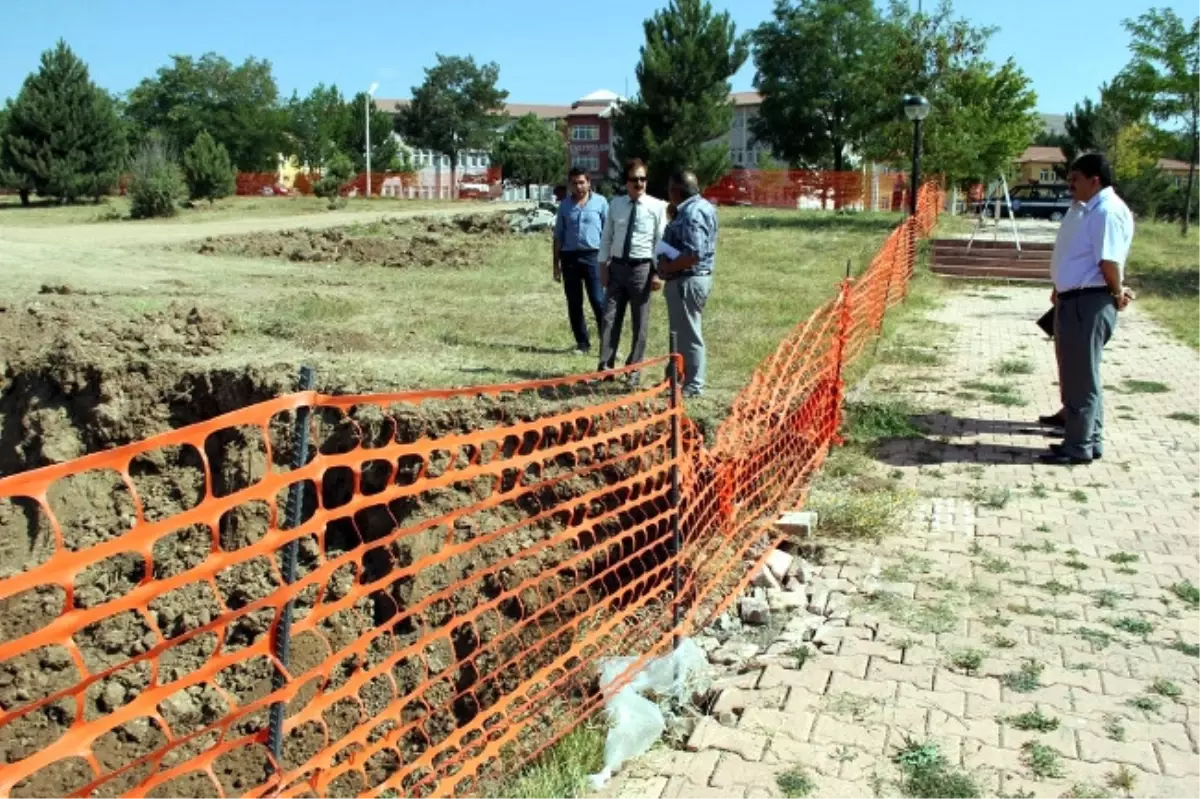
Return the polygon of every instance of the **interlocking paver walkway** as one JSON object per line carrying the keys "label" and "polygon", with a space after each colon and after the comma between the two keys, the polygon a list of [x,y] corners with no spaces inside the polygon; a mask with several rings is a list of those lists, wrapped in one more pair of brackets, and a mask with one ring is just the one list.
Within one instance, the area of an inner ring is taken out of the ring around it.
{"label": "interlocking paver walkway", "polygon": [[[866,391],[907,396],[922,412],[922,438],[890,442],[877,453],[883,468],[920,496],[911,526],[876,545],[839,545],[817,577],[857,588],[845,629],[822,627],[820,653],[790,669],[773,663],[742,676],[756,687],[736,695],[740,713],[705,719],[685,751],[655,750],[624,768],[605,793],[614,796],[780,796],[779,775],[798,766],[812,779],[814,796],[896,795],[898,774],[891,757],[907,738],[936,742],[952,763],[972,773],[987,796],[1126,795],[1115,776],[1132,776],[1131,796],[1200,796],[1200,664],[1196,652],[1200,611],[1173,590],[1182,583],[1200,584],[1198,479],[1200,442],[1197,353],[1171,339],[1135,306],[1123,315],[1105,358],[1107,441],[1104,460],[1082,468],[1047,467],[1032,462],[1049,440],[1029,421],[1058,407],[1053,351],[1032,322],[1048,304],[1045,289],[976,287],[955,291],[932,317],[939,327],[941,363],[935,366],[883,365],[868,375]],[[1027,757],[1029,741],[1058,752],[1060,777],[1033,774]],[[1019,730],[1010,717],[1036,708],[1059,723],[1046,732]],[[960,655],[971,649],[983,655],[976,670]]]}

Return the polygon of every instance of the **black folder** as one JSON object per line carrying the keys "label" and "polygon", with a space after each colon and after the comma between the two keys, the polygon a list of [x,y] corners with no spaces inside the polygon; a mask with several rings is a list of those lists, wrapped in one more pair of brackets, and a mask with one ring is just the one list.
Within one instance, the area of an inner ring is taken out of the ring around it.
{"label": "black folder", "polygon": [[1054,322],[1055,308],[1052,306],[1049,310],[1038,319],[1036,323],[1046,334],[1050,338],[1054,338]]}

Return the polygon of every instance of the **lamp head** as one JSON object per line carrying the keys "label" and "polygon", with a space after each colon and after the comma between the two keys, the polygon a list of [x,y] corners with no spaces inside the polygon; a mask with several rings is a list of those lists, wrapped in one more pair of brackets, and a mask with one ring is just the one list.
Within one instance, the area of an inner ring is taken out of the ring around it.
{"label": "lamp head", "polygon": [[906,117],[911,121],[919,121],[925,119],[928,115],[931,109],[930,103],[922,95],[906,95],[902,102]]}

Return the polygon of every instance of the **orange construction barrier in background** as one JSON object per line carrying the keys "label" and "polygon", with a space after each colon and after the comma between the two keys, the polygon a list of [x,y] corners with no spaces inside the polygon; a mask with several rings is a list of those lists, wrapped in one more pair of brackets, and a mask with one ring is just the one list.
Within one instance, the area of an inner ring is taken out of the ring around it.
{"label": "orange construction barrier in background", "polygon": [[794,329],[757,369],[709,449],[680,409],[677,360],[639,364],[644,377],[668,376],[632,392],[612,375],[594,374],[489,387],[357,396],[327,396],[304,390],[117,449],[0,479],[0,763],[0,795],[461,795],[484,792],[604,705],[596,686],[595,660],[616,654],[650,658],[710,623],[737,595],[778,540],[772,516],[801,499],[809,478],[836,439],[844,397],[843,370],[880,329],[887,309],[905,297],[917,240],[936,223],[941,191],[923,186],[917,215],[897,226],[862,276],[844,280],[835,296]]}

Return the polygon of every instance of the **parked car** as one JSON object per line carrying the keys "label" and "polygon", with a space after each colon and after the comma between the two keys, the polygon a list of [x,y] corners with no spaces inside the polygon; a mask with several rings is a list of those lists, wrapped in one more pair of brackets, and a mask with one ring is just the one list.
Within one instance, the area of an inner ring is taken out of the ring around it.
{"label": "parked car", "polygon": [[[1013,217],[1040,218],[1056,222],[1062,219],[1071,206],[1072,202],[1068,186],[1064,184],[1021,184],[1011,188],[1009,193],[1012,203]],[[990,217],[995,217],[997,204],[1002,218],[1008,216],[1008,205],[1002,196],[994,196],[986,203],[985,213]],[[981,200],[974,205],[977,213],[983,208],[985,201]]]}

